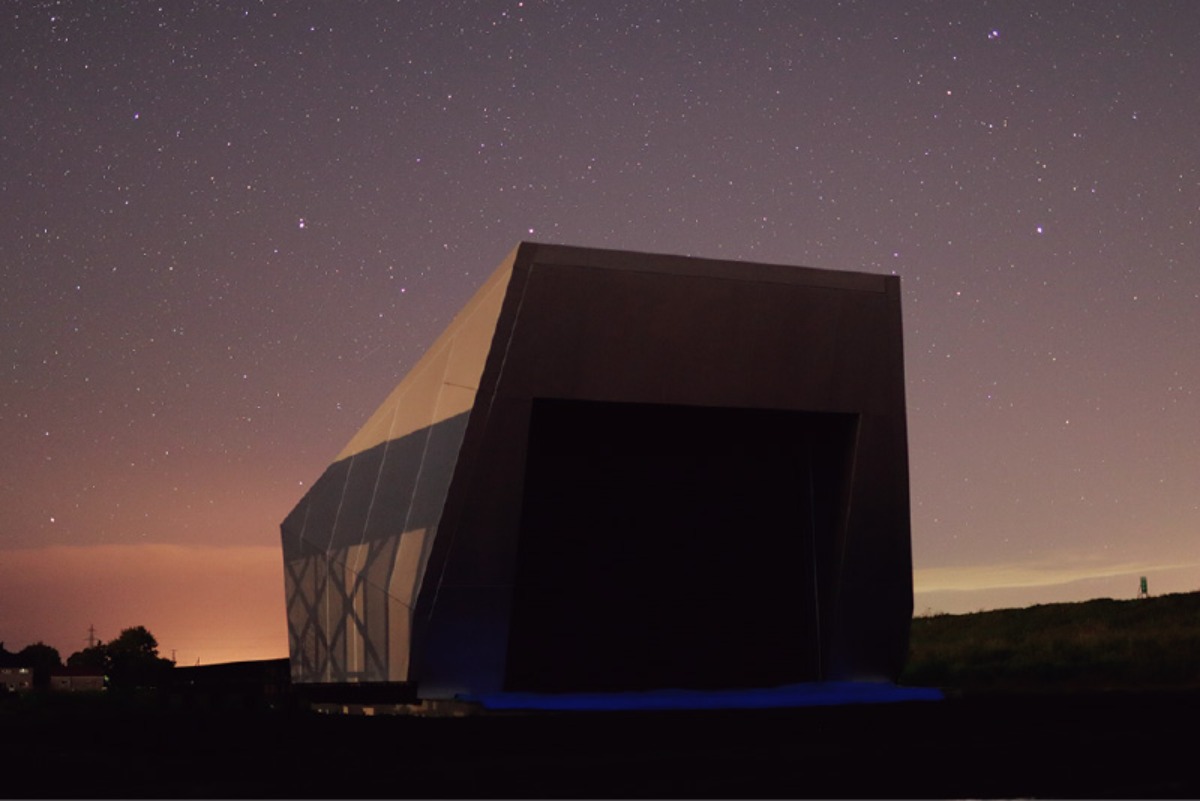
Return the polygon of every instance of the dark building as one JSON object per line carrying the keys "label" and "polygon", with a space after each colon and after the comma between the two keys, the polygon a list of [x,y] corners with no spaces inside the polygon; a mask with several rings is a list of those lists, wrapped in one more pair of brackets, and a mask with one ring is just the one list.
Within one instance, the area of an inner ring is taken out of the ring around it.
{"label": "dark building", "polygon": [[912,605],[907,450],[899,279],[880,275],[524,243],[506,259],[299,503],[282,525],[292,677],[295,682],[415,682],[422,698],[511,690],[554,692],[762,687],[821,680],[895,680],[904,664]]}

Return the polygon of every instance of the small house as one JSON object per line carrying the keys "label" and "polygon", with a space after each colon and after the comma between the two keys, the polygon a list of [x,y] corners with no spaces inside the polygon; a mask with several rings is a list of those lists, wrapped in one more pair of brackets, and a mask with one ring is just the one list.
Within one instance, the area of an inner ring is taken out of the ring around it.
{"label": "small house", "polygon": [[102,670],[89,667],[66,667],[57,669],[50,674],[50,689],[55,692],[88,692],[101,691],[105,689],[105,678]]}
{"label": "small house", "polygon": [[33,667],[0,667],[0,685],[4,692],[27,692],[33,690]]}

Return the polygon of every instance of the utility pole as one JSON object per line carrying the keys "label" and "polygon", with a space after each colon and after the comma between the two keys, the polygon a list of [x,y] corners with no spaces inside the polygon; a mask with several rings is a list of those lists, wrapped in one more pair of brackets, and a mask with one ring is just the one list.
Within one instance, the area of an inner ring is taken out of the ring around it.
{"label": "utility pole", "polygon": [[95,634],[94,625],[89,624],[88,633],[89,631],[88,640],[88,647],[91,648],[95,647]]}

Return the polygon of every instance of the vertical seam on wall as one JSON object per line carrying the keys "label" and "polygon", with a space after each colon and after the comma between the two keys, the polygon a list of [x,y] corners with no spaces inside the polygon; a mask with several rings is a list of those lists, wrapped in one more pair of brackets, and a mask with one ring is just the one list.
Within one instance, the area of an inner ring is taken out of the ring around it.
{"label": "vertical seam on wall", "polygon": [[[487,405],[483,416],[482,431],[486,432],[498,390],[503,378],[511,346],[520,320],[524,302],[535,266],[535,260],[531,260],[524,279],[510,331],[505,343],[500,365],[496,376],[496,380],[488,397]],[[432,617],[437,607],[447,568],[450,562],[457,534],[457,525],[447,546],[446,556],[441,565],[429,608],[428,618]],[[472,475],[476,466],[474,461],[471,466]],[[467,484],[470,485],[470,477],[467,477]]]}
{"label": "vertical seam on wall", "polygon": [[815,507],[816,502],[813,475],[813,447],[811,435],[807,439],[806,446],[808,490],[809,526],[810,547],[812,563],[814,615],[816,627],[816,635],[814,639],[817,650],[817,680],[824,680],[825,674],[823,663],[822,635],[820,593],[820,579],[817,549],[817,537]]}

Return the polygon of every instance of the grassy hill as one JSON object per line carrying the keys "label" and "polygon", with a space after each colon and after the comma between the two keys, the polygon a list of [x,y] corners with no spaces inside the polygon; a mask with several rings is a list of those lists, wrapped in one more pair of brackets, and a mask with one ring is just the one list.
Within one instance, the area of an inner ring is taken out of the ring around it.
{"label": "grassy hill", "polygon": [[692,798],[1200,798],[1193,731],[1200,707],[1200,593],[1130,601],[1098,601],[915,619],[907,683],[948,688],[946,702],[738,710],[439,717],[317,714],[297,704],[246,704],[245,673],[216,665],[179,674],[184,683],[166,694],[0,697],[4,797],[83,798]]}
{"label": "grassy hill", "polygon": [[956,615],[943,614],[913,619],[909,662],[902,680],[903,684],[940,687],[950,690],[1044,692],[1200,688],[1200,593],[1185,593],[1135,600],[1106,599]]}

